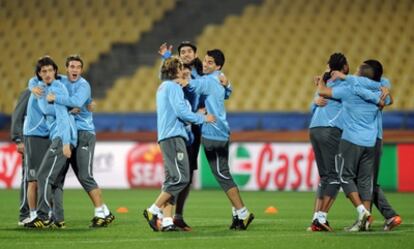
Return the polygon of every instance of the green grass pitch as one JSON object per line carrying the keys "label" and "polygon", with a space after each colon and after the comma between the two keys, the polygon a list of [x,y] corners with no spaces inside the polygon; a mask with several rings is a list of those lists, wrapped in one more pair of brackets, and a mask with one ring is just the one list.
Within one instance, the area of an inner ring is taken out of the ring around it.
{"label": "green grass pitch", "polygon": [[[232,220],[229,202],[221,191],[191,191],[185,214],[186,220],[193,228],[192,232],[157,233],[150,230],[142,215],[142,211],[152,203],[159,192],[158,190],[103,190],[105,201],[116,215],[116,220],[108,228],[98,229],[88,229],[89,222],[93,215],[93,209],[86,194],[80,190],[66,190],[64,198],[66,229],[62,230],[51,229],[29,230],[17,226],[18,191],[12,190],[0,190],[0,248],[7,249],[68,248],[72,249],[89,248],[178,248],[182,249],[223,248],[241,249],[248,248],[347,248],[371,248],[375,249],[386,248],[414,248],[414,193],[386,193],[389,200],[403,218],[403,224],[392,232],[382,232],[383,219],[375,209],[374,214],[375,221],[371,232],[345,233],[342,228],[351,224],[356,217],[356,211],[341,192],[328,218],[336,232],[330,233],[314,233],[304,231],[311,221],[314,194],[301,192],[242,192],[242,196],[249,209],[255,214],[256,218],[247,231],[231,231],[227,229]],[[126,206],[130,211],[124,215],[115,213],[116,207]],[[264,209],[269,206],[275,206],[278,210],[277,214],[265,214]]]}

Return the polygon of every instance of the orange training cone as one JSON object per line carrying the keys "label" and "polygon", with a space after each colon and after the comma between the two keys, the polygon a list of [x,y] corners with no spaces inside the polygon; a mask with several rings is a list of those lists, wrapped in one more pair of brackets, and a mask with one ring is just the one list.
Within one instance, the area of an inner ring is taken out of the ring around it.
{"label": "orange training cone", "polygon": [[266,214],[275,214],[279,211],[278,210],[277,208],[273,206],[270,206],[266,208],[265,211]]}
{"label": "orange training cone", "polygon": [[127,207],[120,207],[116,209],[116,212],[119,213],[128,213],[129,211]]}

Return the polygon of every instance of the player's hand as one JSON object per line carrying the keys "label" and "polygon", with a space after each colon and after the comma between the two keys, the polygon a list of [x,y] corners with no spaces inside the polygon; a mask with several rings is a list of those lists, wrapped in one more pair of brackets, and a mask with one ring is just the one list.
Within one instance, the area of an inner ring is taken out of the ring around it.
{"label": "player's hand", "polygon": [[48,102],[54,102],[56,98],[56,97],[53,93],[49,93],[46,98]]}
{"label": "player's hand", "polygon": [[215,116],[211,115],[212,114],[209,114],[205,115],[205,120],[207,123],[211,123],[216,121],[216,120]]}
{"label": "player's hand", "polygon": [[317,87],[321,82],[322,81],[322,77],[320,76],[315,76],[314,78],[314,82]]}
{"label": "player's hand", "polygon": [[390,96],[390,89],[386,87],[382,87],[380,88],[381,90],[381,100],[385,100],[385,99],[389,94]]}
{"label": "player's hand", "polygon": [[346,75],[343,73],[339,71],[335,71],[337,70],[331,72],[331,80],[334,81],[337,79],[343,79],[341,80],[345,79]]}
{"label": "player's hand", "polygon": [[24,154],[24,143],[22,142],[20,142],[16,144],[17,146],[17,152],[21,154]]}
{"label": "player's hand", "polygon": [[96,108],[96,103],[93,99],[92,102],[87,105],[87,108],[89,112],[94,112]]}
{"label": "player's hand", "polygon": [[220,83],[225,87],[227,87],[229,83],[228,79],[227,78],[224,73],[221,73],[219,76]]}
{"label": "player's hand", "polygon": [[325,98],[320,96],[316,98],[315,99],[314,101],[316,105],[322,107],[327,105],[328,100]]}
{"label": "player's hand", "polygon": [[160,47],[158,52],[162,57],[167,51],[171,51],[169,52],[172,53],[172,50],[173,46],[171,45],[168,46],[167,43],[163,43]]}
{"label": "player's hand", "polygon": [[32,89],[32,93],[37,97],[41,97],[43,93],[43,91],[42,87],[38,86],[37,86],[33,88]]}
{"label": "player's hand", "polygon": [[197,112],[201,114],[207,114],[206,108],[204,107],[200,108],[199,108]]}
{"label": "player's hand", "polygon": [[66,158],[70,158],[71,156],[71,151],[70,144],[67,144],[63,145],[63,154]]}
{"label": "player's hand", "polygon": [[72,108],[69,112],[69,113],[74,114],[79,114],[81,112],[80,108]]}
{"label": "player's hand", "polygon": [[385,101],[381,99],[378,104],[379,109],[382,110],[383,110],[383,109],[385,105]]}

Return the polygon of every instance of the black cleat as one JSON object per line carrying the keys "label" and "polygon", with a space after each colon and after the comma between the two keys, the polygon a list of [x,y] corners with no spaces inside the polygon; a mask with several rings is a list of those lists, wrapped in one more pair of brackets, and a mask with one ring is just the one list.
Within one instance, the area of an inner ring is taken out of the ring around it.
{"label": "black cleat", "polygon": [[109,216],[108,214],[105,218],[106,223],[108,224],[112,223],[115,218],[115,217],[110,211]]}
{"label": "black cleat", "polygon": [[183,219],[176,219],[174,218],[173,222],[175,226],[183,231],[192,231],[192,228],[187,224],[186,223]]}
{"label": "black cleat", "polygon": [[105,218],[103,218],[95,216],[91,221],[91,223],[89,227],[92,228],[98,228],[107,227],[107,223]]}
{"label": "black cleat", "polygon": [[318,228],[314,231],[322,231],[329,232],[333,232],[333,230],[330,226],[328,221],[325,222],[327,223],[323,223],[319,222],[320,221],[316,219],[314,223],[314,225]]}
{"label": "black cleat", "polygon": [[152,213],[147,210],[149,209],[145,209],[143,213],[144,218],[146,219],[149,225],[153,231],[157,232],[160,231],[160,223],[156,214],[152,214]]}
{"label": "black cleat", "polygon": [[238,229],[242,230],[246,230],[251,222],[252,222],[255,217],[254,218],[254,214],[250,213],[248,217],[244,219],[238,219]]}
{"label": "black cleat", "polygon": [[176,225],[172,224],[164,227],[162,227],[161,231],[164,232],[174,232],[179,231],[179,229]]}
{"label": "black cleat", "polygon": [[229,228],[231,230],[236,230],[238,227],[238,216],[236,215],[237,216],[232,216],[232,222]]}
{"label": "black cleat", "polygon": [[50,220],[43,220],[38,217],[35,218],[35,219],[30,222],[25,224],[24,227],[30,228],[41,229],[50,227],[52,223]]}

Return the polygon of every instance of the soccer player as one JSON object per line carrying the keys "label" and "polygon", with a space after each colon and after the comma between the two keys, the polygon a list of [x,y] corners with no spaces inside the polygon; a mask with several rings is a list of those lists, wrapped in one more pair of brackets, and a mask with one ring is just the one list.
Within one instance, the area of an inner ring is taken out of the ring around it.
{"label": "soccer player", "polygon": [[30,221],[30,210],[28,205],[27,196],[27,169],[25,164],[24,155],[24,148],[23,127],[24,121],[27,111],[27,107],[31,92],[27,89],[20,94],[16,107],[13,112],[11,119],[11,137],[12,141],[16,144],[17,150],[22,156],[22,177],[20,189],[20,197],[19,216],[19,220],[18,225],[22,226]]}
{"label": "soccer player", "polygon": [[229,154],[229,139],[230,131],[228,123],[226,119],[226,113],[224,103],[226,95],[226,90],[221,84],[219,78],[225,59],[223,52],[217,49],[207,51],[203,61],[203,70],[204,76],[197,79],[191,80],[188,86],[188,90],[196,94],[205,96],[205,105],[207,113],[214,115],[217,119],[215,123],[202,124],[202,142],[209,164],[214,175],[219,184],[226,194],[232,205],[233,222],[229,229],[238,229],[245,230],[254,219],[254,215],[248,211],[242,200],[237,186],[233,180],[229,170],[228,160]]}
{"label": "soccer player", "polygon": [[[191,227],[184,221],[184,207],[186,200],[188,197],[192,182],[194,171],[198,169],[198,157],[201,140],[201,129],[200,125],[195,124],[191,124],[188,134],[192,139],[190,143],[187,144],[187,151],[189,159],[190,173],[190,181],[188,185],[178,196],[175,211],[174,220],[174,224],[181,229],[185,231],[191,231]],[[190,79],[199,79],[203,74],[203,68],[201,60],[197,57],[197,47],[192,43],[188,41],[182,41],[177,49],[179,57],[183,60],[184,66],[190,70]],[[192,112],[197,112],[205,107],[204,103],[205,99],[205,96],[201,96],[193,93],[189,93],[184,89],[184,98],[190,103]],[[160,46],[159,53],[162,57],[164,59],[170,58],[172,54],[172,46],[165,43]],[[226,89],[226,99],[231,95],[232,89],[227,79],[224,75],[220,75],[220,81]]]}
{"label": "soccer player", "polygon": [[48,94],[47,99],[50,102],[55,102],[56,104],[63,105],[69,108],[77,108],[81,110],[74,115],[77,131],[78,142],[69,161],[80,183],[89,196],[95,208],[95,214],[91,222],[90,227],[105,227],[113,221],[115,217],[110,211],[107,206],[103,201],[102,192],[95,180],[93,176],[93,158],[96,140],[95,130],[92,113],[88,108],[88,104],[92,102],[90,83],[81,76],[83,69],[83,59],[78,55],[72,55],[66,58],[66,76],[61,76],[61,80],[68,90],[69,95],[61,95],[52,92]]}
{"label": "soccer player", "polygon": [[[320,183],[316,192],[315,211],[311,225],[307,230],[314,231],[333,231],[327,220],[327,214],[337,195],[340,185],[335,167],[335,156],[338,152],[338,148],[343,128],[342,111],[342,104],[340,100],[331,98],[326,99],[317,95],[315,98],[315,103],[312,107],[312,117],[310,125],[310,139],[314,152],[320,178]],[[349,70],[349,66],[346,57],[341,53],[335,53],[330,56],[328,63],[329,71],[326,73],[325,82],[330,79],[330,73],[335,70],[348,74]],[[327,82],[327,87],[334,88],[342,85],[345,81],[337,80]]]}
{"label": "soccer player", "polygon": [[[386,198],[384,193],[381,188],[378,182],[378,177],[380,166],[380,160],[382,152],[382,141],[383,137],[382,120],[382,110],[380,109],[377,116],[378,126],[379,130],[377,140],[375,146],[375,156],[373,172],[373,194],[371,206],[372,211],[372,204],[374,204],[385,219],[383,227],[384,231],[388,231],[398,226],[402,223],[402,219],[392,207]],[[378,91],[378,86],[377,82],[368,81],[360,82],[360,87],[374,91]],[[383,77],[382,76],[380,83],[381,90],[385,92],[391,89],[391,84],[389,80]],[[364,62],[369,64],[373,67],[377,67],[379,71],[382,71],[382,65],[378,61],[372,60],[368,60]],[[393,101],[391,95],[387,95],[389,96],[385,99],[385,105],[391,105]],[[357,94],[364,98],[368,98],[361,91],[357,91]]]}
{"label": "soccer player", "polygon": [[[32,93],[29,98],[27,106],[27,114],[25,119],[23,129],[25,151],[24,152],[25,163],[24,164],[26,168],[28,185],[27,190],[27,199],[30,212],[30,221],[34,220],[37,216],[36,212],[37,202],[37,189],[38,185],[37,178],[38,171],[44,156],[50,144],[49,135],[49,130],[46,123],[46,120],[38,104],[38,99],[42,94],[42,88],[34,86],[38,84],[40,76],[37,76],[29,80],[29,89]],[[38,75],[37,69],[35,74]]]}
{"label": "soccer player", "polygon": [[[28,186],[27,197],[30,208],[30,221],[34,220],[37,216],[36,208],[37,206],[37,174],[43,158],[47,151],[50,145],[50,138],[32,134],[49,134],[49,130],[46,123],[46,121],[37,101],[43,96],[43,87],[39,85],[41,78],[36,76],[29,80],[28,85],[28,90],[32,93],[29,98],[27,116],[24,122],[24,134],[31,134],[24,136],[24,142],[26,145],[25,162],[24,164],[29,175],[28,178]],[[49,217],[53,224],[51,225],[55,228],[65,228],[64,220],[63,199],[63,193],[64,175],[59,177],[52,189],[53,195],[52,208],[49,212]]]}
{"label": "soccer player", "polygon": [[[351,226],[345,229],[348,231],[363,231],[368,230],[373,218],[369,210],[372,196],[372,174],[375,152],[375,145],[378,129],[376,118],[378,110],[378,106],[372,103],[366,101],[355,93],[352,87],[360,81],[370,80],[364,77],[348,76],[338,71],[334,71],[333,79],[339,78],[344,79],[349,82],[347,85],[331,89],[325,86],[320,77],[316,80],[319,95],[326,97],[330,97],[340,99],[343,105],[343,117],[346,121],[339,146],[339,152],[337,156],[337,163],[341,185],[346,195],[357,209],[358,215],[357,221]],[[382,73],[368,64],[364,63],[359,67],[357,75],[371,78],[379,83]],[[381,107],[384,105],[384,100],[380,99],[381,95],[381,90],[375,93]]]}
{"label": "soccer player", "polygon": [[46,120],[47,127],[49,131],[48,136],[51,141],[46,153],[43,158],[39,169],[36,175],[38,183],[37,213],[37,217],[25,225],[25,227],[34,228],[42,228],[52,226],[52,222],[49,216],[49,210],[51,210],[52,191],[57,182],[59,175],[66,166],[67,160],[71,155],[71,145],[76,145],[76,133],[74,121],[70,116],[66,107],[55,103],[48,103],[45,96],[50,92],[58,93],[62,95],[68,95],[67,89],[57,78],[58,65],[50,58],[46,56],[38,60],[36,67],[36,74],[40,81],[39,84],[43,89],[43,94],[37,101],[38,106]]}
{"label": "soccer player", "polygon": [[152,205],[147,209],[145,209],[143,214],[150,226],[155,231],[159,231],[158,217],[163,216],[161,231],[177,231],[176,225],[174,225],[172,215],[172,206],[176,203],[179,193],[188,186],[189,180],[189,164],[186,146],[186,142],[188,138],[184,122],[200,124],[216,121],[213,115],[204,115],[193,113],[189,108],[184,99],[184,94],[178,82],[183,79],[183,63],[180,58],[173,56],[163,62],[161,69],[161,78],[162,82],[157,91],[157,119],[158,141],[162,152],[166,176],[161,193]]}

